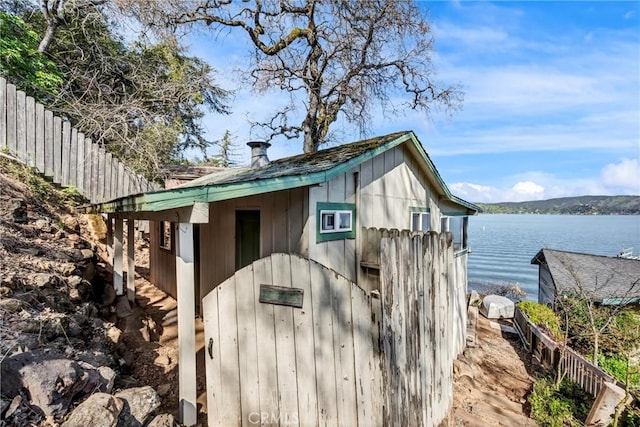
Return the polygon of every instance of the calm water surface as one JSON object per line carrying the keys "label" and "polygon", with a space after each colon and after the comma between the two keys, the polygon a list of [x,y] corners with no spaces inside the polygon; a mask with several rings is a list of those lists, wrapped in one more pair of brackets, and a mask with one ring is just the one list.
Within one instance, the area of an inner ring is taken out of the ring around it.
{"label": "calm water surface", "polygon": [[527,298],[537,299],[538,266],[531,265],[531,260],[541,248],[547,248],[611,256],[615,256],[624,249],[633,247],[635,256],[640,252],[640,216],[532,215],[497,215],[481,214],[470,218],[469,239],[471,250],[468,263],[469,273],[469,287],[477,289],[492,283],[519,283],[522,289],[528,293]]}

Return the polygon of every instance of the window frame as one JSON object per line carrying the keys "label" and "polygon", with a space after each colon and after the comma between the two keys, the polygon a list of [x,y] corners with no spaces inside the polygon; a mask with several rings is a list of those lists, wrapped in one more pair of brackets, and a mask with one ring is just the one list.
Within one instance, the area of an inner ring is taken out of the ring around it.
{"label": "window frame", "polygon": [[[460,240],[457,244],[454,238],[454,254],[459,255],[470,251],[469,246],[468,230],[469,220],[469,215],[465,213],[443,213],[441,222],[445,218],[457,218],[461,219],[460,223],[460,227],[459,234]],[[449,220],[449,232],[453,233],[451,230],[451,223]]]}
{"label": "window frame", "polygon": [[[343,203],[317,202],[316,207],[316,243],[334,240],[355,239],[356,235],[356,205],[351,203]],[[326,229],[324,225],[323,215],[330,215],[334,215],[334,229]],[[340,214],[349,214],[350,219],[348,228],[335,228],[337,226],[339,227]]]}
{"label": "window frame", "polygon": [[[173,223],[169,221],[158,221],[158,234],[159,238],[158,243],[158,247],[162,250],[173,253],[175,248],[175,235],[174,230]],[[166,238],[166,229],[167,225],[169,228],[169,241],[167,245]]]}
{"label": "window frame", "polygon": [[[412,231],[427,232],[432,230],[431,223],[431,215],[430,208],[424,207],[415,207],[411,206],[413,207],[409,207],[409,230]],[[418,230],[414,229],[414,215],[419,215],[420,229]],[[423,231],[425,218],[427,222],[427,229]]]}
{"label": "window frame", "polygon": [[[320,210],[320,233],[328,233],[349,232],[353,230],[353,212],[350,210]],[[334,215],[334,228],[332,229],[326,229],[324,219],[325,215]],[[344,214],[349,214],[349,228],[341,228],[340,226],[341,220],[340,216]],[[336,225],[339,227],[335,228],[335,226]]]}

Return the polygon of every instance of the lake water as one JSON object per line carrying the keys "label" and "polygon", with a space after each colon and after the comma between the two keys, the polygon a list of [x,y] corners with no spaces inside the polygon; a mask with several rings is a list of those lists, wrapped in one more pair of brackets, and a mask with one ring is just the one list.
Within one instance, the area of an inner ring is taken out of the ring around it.
{"label": "lake water", "polygon": [[469,289],[481,289],[489,284],[497,283],[501,284],[518,283],[523,290],[527,292],[527,298],[537,300],[538,266],[531,264],[531,260],[541,248],[547,248],[602,255],[615,256],[624,249],[633,247],[635,256],[640,252],[640,216],[552,215],[499,215],[482,214],[470,218],[469,231],[469,241],[471,253],[468,259]]}

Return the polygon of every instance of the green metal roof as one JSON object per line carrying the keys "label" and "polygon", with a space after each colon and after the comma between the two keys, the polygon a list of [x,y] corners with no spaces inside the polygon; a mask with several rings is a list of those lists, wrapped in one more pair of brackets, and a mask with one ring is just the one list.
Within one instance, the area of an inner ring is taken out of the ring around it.
{"label": "green metal roof", "polygon": [[90,213],[102,213],[155,212],[188,206],[198,202],[213,202],[323,183],[342,173],[405,142],[411,144],[422,159],[434,185],[439,188],[442,197],[469,210],[471,214],[479,212],[478,207],[452,195],[419,141],[412,131],[403,131],[330,148],[313,153],[307,153],[272,161],[261,167],[254,168],[248,167],[234,168],[210,174],[174,188],[124,197],[110,201],[85,207],[84,211]]}

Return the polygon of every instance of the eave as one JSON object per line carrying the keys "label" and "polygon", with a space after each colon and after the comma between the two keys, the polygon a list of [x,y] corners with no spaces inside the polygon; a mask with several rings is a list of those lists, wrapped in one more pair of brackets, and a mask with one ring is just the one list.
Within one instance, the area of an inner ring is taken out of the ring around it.
{"label": "eave", "polygon": [[422,160],[422,165],[427,175],[438,192],[440,197],[466,208],[469,215],[474,215],[479,212],[480,208],[455,196],[451,193],[419,141],[413,132],[409,131],[402,134],[398,137],[379,146],[365,151],[359,155],[324,171],[299,175],[291,175],[233,183],[221,184],[210,184],[199,186],[185,186],[128,196],[98,204],[84,206],[79,209],[86,213],[101,213],[122,214],[148,212],[157,212],[191,206],[197,203],[208,203],[285,190],[316,185],[326,182],[383,153],[405,142],[412,142],[409,146],[414,153]]}

